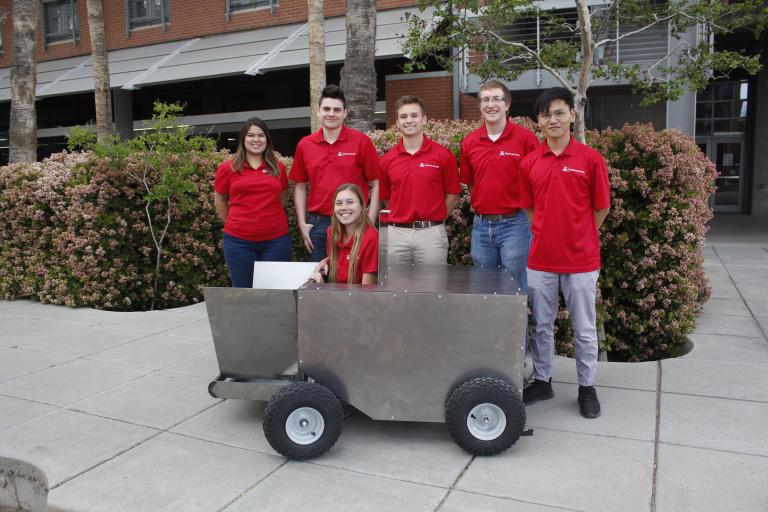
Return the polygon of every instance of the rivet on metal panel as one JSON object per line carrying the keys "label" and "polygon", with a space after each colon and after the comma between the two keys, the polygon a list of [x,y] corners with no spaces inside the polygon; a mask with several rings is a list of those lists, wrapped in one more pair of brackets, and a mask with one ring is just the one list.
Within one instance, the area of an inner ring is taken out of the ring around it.
{"label": "rivet on metal panel", "polygon": [[483,299],[486,300],[487,300],[488,297],[487,296],[483,296]]}
{"label": "rivet on metal panel", "polygon": [[395,293],[393,293],[393,297],[397,297],[397,294]]}
{"label": "rivet on metal panel", "polygon": [[438,298],[442,298],[442,295],[438,294]]}
{"label": "rivet on metal panel", "polygon": [[348,296],[352,296],[352,292],[348,292]]}
{"label": "rivet on metal panel", "polygon": [[404,293],[407,293],[409,291],[406,289],[405,288]]}

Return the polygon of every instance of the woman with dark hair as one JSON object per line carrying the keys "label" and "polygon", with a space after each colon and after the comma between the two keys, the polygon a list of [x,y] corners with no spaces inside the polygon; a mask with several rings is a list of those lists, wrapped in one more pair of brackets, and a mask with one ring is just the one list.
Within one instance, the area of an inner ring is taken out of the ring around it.
{"label": "woman with dark hair", "polygon": [[251,287],[253,278],[253,262],[258,261],[291,261],[291,241],[288,231],[288,223],[284,206],[288,184],[286,170],[283,164],[278,161],[273,149],[270,133],[264,121],[258,118],[251,118],[245,122],[240,131],[236,153],[217,168],[214,185],[214,202],[218,216],[224,221],[223,248],[233,287]]}
{"label": "woman with dark hair", "polygon": [[339,186],[334,195],[332,220],[327,233],[327,257],[318,263],[310,279],[316,282],[323,282],[326,275],[328,283],[376,284],[378,267],[378,233],[367,216],[364,196],[359,186],[349,183]]}

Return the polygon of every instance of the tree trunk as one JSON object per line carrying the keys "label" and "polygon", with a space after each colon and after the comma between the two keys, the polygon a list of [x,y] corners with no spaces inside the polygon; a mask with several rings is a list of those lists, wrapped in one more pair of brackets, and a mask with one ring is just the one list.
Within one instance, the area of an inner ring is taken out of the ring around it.
{"label": "tree trunk", "polygon": [[349,126],[365,132],[372,130],[376,95],[376,74],[374,64],[376,32],[376,17],[375,0],[346,0],[346,26],[347,30],[345,63],[341,71],[341,86],[345,93],[349,111],[348,122]]}
{"label": "tree trunk", "polygon": [[319,129],[319,121],[314,113],[314,110],[318,104],[322,91],[326,84],[324,23],[323,0],[307,0],[308,6],[308,21],[309,41],[310,63],[310,108],[311,130],[313,132]]}
{"label": "tree trunk", "polygon": [[93,68],[97,139],[98,143],[106,143],[112,135],[112,126],[111,93],[106,41],[103,15],[102,0],[87,0],[88,21],[91,43],[92,62]]}
{"label": "tree trunk", "polygon": [[576,116],[574,131],[574,137],[581,142],[585,143],[585,108],[587,104],[587,91],[589,87],[591,79],[591,71],[593,66],[594,44],[592,36],[591,14],[585,0],[576,0],[581,46],[581,63],[576,91],[574,97]]}
{"label": "tree trunk", "polygon": [[11,104],[9,134],[9,163],[34,162],[37,158],[37,130],[35,100],[36,94],[36,30],[39,20],[39,0],[14,0],[12,9],[13,27],[13,50],[11,72]]}

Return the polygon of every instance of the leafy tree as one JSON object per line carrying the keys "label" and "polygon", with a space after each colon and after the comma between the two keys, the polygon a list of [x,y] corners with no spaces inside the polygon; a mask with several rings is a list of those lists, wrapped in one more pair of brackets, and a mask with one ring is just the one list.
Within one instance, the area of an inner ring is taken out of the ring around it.
{"label": "leafy tree", "polygon": [[[470,55],[483,55],[482,61],[470,66],[482,79],[496,77],[514,81],[525,71],[538,69],[549,73],[561,84],[573,93],[576,105],[575,136],[584,141],[584,112],[589,87],[598,79],[627,82],[635,93],[643,94],[643,104],[681,97],[687,87],[697,91],[705,87],[710,79],[724,77],[738,69],[754,75],[760,68],[760,55],[737,51],[715,50],[713,40],[739,31],[748,31],[759,37],[768,22],[768,8],[764,0],[607,0],[591,5],[585,0],[574,0],[575,12],[542,8],[539,2],[531,0],[420,0],[420,9],[433,8],[433,19],[410,16],[410,30],[402,47],[412,60],[408,69],[422,69],[431,58],[449,69],[458,60],[469,60]],[[627,64],[615,58],[606,58],[624,40],[655,28],[667,28],[670,38],[667,53],[654,61],[641,64]],[[534,28],[530,31],[514,30],[527,23]]]}

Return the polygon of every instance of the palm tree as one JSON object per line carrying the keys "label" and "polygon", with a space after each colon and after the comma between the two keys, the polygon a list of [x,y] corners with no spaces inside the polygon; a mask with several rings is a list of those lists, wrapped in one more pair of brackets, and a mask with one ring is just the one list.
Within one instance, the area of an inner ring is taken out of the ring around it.
{"label": "palm tree", "polygon": [[324,23],[323,0],[307,0],[308,8],[308,20],[310,63],[310,110],[311,128],[312,132],[316,131],[319,127],[319,122],[317,118],[314,114],[314,108],[318,104],[321,93],[326,84]]}
{"label": "palm tree", "polygon": [[102,0],[87,0],[88,23],[90,35],[94,80],[94,88],[96,119],[97,139],[98,143],[106,143],[112,135],[111,93],[106,41],[103,15]]}
{"label": "palm tree", "polygon": [[345,62],[341,72],[341,86],[345,93],[347,100],[349,112],[348,123],[351,127],[367,132],[373,130],[373,120],[376,95],[376,74],[374,64],[376,32],[376,17],[375,0],[346,0],[346,26],[347,30]]}
{"label": "palm tree", "polygon": [[39,0],[14,0],[12,9],[13,29],[13,50],[11,72],[11,103],[9,137],[9,163],[37,161],[37,128],[35,103],[36,91],[36,28],[39,22]]}

